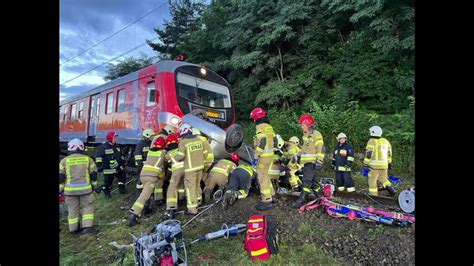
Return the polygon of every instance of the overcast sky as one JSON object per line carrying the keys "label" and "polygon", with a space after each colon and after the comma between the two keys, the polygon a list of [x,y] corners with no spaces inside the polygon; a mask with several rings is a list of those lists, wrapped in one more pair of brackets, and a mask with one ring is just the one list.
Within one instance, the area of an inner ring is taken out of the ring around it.
{"label": "overcast sky", "polygon": [[[164,19],[170,20],[167,0],[60,0],[60,83],[60,100],[91,89],[104,83],[103,77],[105,76],[106,64],[70,82],[65,82],[145,42],[145,40],[158,37],[153,28],[162,27]],[[85,53],[69,61],[67,61],[158,7],[160,8],[106,41],[96,46]],[[119,58],[111,63],[129,56],[139,57],[141,52],[151,56],[157,55],[146,43],[144,46]]]}

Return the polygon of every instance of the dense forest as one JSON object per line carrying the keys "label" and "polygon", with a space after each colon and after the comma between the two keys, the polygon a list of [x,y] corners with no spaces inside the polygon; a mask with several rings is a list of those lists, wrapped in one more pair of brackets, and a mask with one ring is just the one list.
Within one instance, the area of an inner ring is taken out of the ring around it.
{"label": "dense forest", "polygon": [[[314,116],[323,135],[328,152],[333,149],[339,132],[345,132],[348,136],[348,141],[358,153],[363,153],[369,134],[368,127],[379,124],[384,130],[384,136],[392,142],[394,157],[394,172],[414,178],[415,152],[415,129],[414,125],[415,93],[415,20],[414,1],[406,0],[367,1],[317,0],[292,1],[288,0],[219,0],[203,3],[187,0],[169,1],[169,5],[172,19],[164,23],[164,27],[155,29],[161,42],[147,42],[163,58],[173,59],[180,54],[185,55],[186,61],[205,65],[225,77],[229,82],[235,98],[238,122],[245,127],[247,140],[250,141],[254,133],[254,127],[249,117],[250,111],[256,106],[266,108],[275,131],[287,139],[293,135],[301,136],[301,131],[296,122],[300,114],[308,112]],[[129,58],[114,66],[109,66],[108,79],[114,79],[118,68],[147,65],[149,58],[142,57],[134,61]]]}

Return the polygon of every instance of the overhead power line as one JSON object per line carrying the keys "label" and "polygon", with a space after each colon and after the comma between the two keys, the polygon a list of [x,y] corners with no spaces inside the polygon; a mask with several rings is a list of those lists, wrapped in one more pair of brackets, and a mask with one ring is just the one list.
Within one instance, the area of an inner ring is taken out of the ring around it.
{"label": "overhead power line", "polygon": [[144,18],[148,16],[160,8],[167,4],[167,2],[165,2],[144,15],[140,17],[131,23],[122,28],[116,32],[112,34],[104,39],[100,41],[76,55],[71,58],[68,59],[64,62],[60,64],[60,66],[67,63],[72,60],[83,54],[92,49],[98,45],[110,39],[116,35],[132,25],[133,25]]}
{"label": "overhead power line", "polygon": [[[145,42],[141,44],[132,48],[125,52],[113,58],[106,61],[101,64],[90,69],[78,75],[73,78],[66,81],[59,85],[61,86],[82,76],[100,67],[125,55],[141,47],[146,44],[148,43],[146,42]],[[153,38],[150,40],[148,41],[153,41],[159,38],[159,36],[155,36],[157,37]]]}

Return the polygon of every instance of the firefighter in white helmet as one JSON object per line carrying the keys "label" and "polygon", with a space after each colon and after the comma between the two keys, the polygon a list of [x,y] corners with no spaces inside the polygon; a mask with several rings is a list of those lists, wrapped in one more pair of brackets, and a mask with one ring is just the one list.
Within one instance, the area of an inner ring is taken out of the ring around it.
{"label": "firefighter in white helmet", "polygon": [[151,129],[145,129],[142,133],[142,139],[137,144],[135,148],[134,158],[135,160],[135,164],[137,167],[137,172],[136,170],[137,177],[136,190],[137,194],[140,194],[143,188],[143,185],[140,180],[140,173],[142,169],[143,165],[143,162],[146,161],[148,151],[149,151],[151,145],[151,141],[153,138],[155,134],[153,130]]}
{"label": "firefighter in white helmet", "polygon": [[332,165],[335,172],[336,178],[336,182],[338,191],[343,191],[347,189],[348,192],[355,192],[355,187],[354,182],[351,176],[351,167],[354,160],[354,153],[352,148],[347,142],[347,135],[341,132],[337,137],[338,143],[335,149],[333,154]]}
{"label": "firefighter in white helmet", "polygon": [[369,194],[374,195],[378,195],[378,190],[377,181],[381,182],[383,187],[392,195],[394,195],[395,191],[393,188],[391,183],[388,179],[388,169],[391,169],[392,159],[392,148],[390,142],[386,139],[382,137],[382,128],[378,126],[373,126],[369,129],[371,138],[369,140],[366,147],[366,152],[363,164],[364,166],[369,168],[370,171],[368,176],[369,178]]}
{"label": "firefighter in white helmet", "polygon": [[62,159],[59,165],[59,190],[64,192],[66,204],[68,208],[68,217],[69,231],[72,233],[78,233],[82,228],[82,233],[93,233],[97,230],[93,227],[94,213],[94,196],[92,192],[97,184],[97,168],[93,159],[84,154],[84,143],[80,140],[76,138],[68,142],[68,156]]}

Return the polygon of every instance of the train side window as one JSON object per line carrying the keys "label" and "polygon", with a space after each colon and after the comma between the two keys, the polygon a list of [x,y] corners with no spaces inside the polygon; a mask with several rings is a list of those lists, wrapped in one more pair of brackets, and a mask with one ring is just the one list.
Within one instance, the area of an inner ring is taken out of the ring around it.
{"label": "train side window", "polygon": [[83,118],[84,108],[84,103],[83,101],[79,103],[78,118],[78,119]]}
{"label": "train side window", "polygon": [[113,109],[114,101],[114,93],[112,92],[107,94],[106,103],[106,114],[112,113],[114,108]]}
{"label": "train side window", "polygon": [[75,104],[71,105],[70,121],[71,120],[75,120],[77,116],[77,104]]}
{"label": "train side window", "polygon": [[146,106],[154,106],[156,102],[156,93],[155,86],[154,82],[151,82],[147,84],[147,102]]}
{"label": "train side window", "polygon": [[68,106],[66,105],[65,104],[64,109],[62,114],[63,116],[63,121],[67,121],[67,116]]}
{"label": "train side window", "polygon": [[117,110],[115,111],[120,112],[126,111],[125,110],[125,89],[122,89],[118,91]]}
{"label": "train side window", "polygon": [[100,97],[97,97],[97,101],[96,105],[97,103],[96,108],[96,117],[98,117],[100,113]]}
{"label": "train side window", "polygon": [[91,119],[94,115],[95,100],[93,97],[91,100],[90,109],[89,114],[90,112],[90,117]]}

